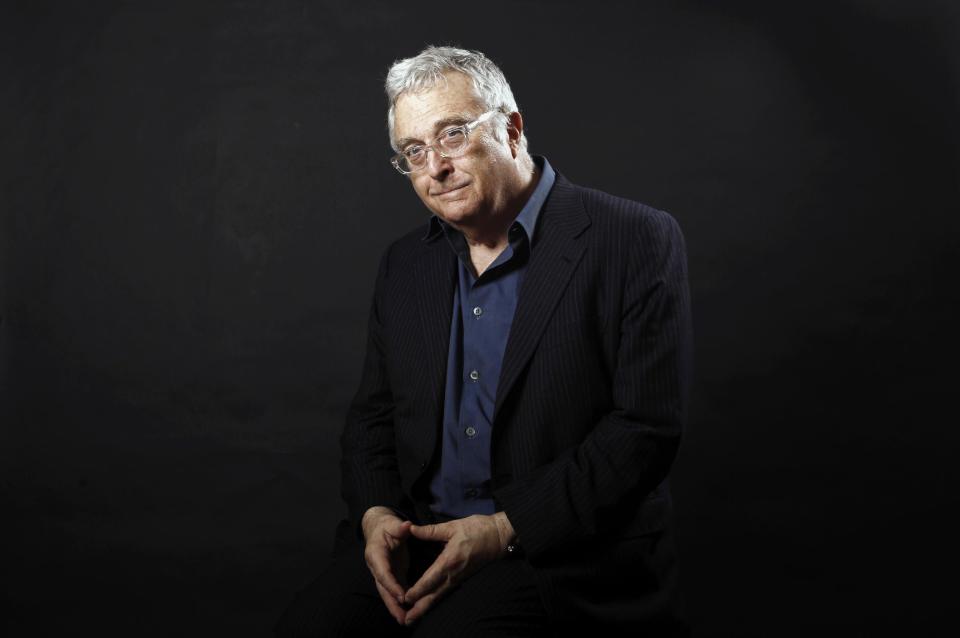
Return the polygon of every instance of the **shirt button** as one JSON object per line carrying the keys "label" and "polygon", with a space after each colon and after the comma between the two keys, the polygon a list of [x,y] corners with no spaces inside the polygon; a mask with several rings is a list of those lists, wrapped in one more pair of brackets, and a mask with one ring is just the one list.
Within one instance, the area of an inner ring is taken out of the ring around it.
{"label": "shirt button", "polygon": [[474,488],[473,488],[466,490],[465,495],[468,498],[476,498],[478,495],[478,490]]}
{"label": "shirt button", "polygon": [[476,317],[480,317],[482,315],[483,311],[481,307],[478,306],[473,308],[473,313]]}
{"label": "shirt button", "polygon": [[477,435],[477,431],[475,427],[471,426],[467,426],[469,427],[465,428],[465,433],[468,438],[473,438]]}
{"label": "shirt button", "polygon": [[476,381],[479,379],[479,373],[477,370],[474,370],[470,371],[469,376],[471,380]]}

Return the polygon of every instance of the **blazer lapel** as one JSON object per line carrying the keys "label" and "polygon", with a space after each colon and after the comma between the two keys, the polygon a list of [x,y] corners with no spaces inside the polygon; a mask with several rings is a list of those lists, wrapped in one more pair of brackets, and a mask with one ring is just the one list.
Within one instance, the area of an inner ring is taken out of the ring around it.
{"label": "blazer lapel", "polygon": [[559,174],[540,214],[527,268],[521,287],[518,302],[504,354],[498,386],[494,412],[494,423],[506,398],[536,347],[550,317],[583,254],[585,246],[577,237],[591,224],[574,186]]}
{"label": "blazer lapel", "polygon": [[441,234],[425,241],[424,251],[416,261],[414,274],[417,303],[422,329],[416,333],[423,335],[421,368],[426,395],[422,397],[429,423],[436,423],[436,428],[418,434],[417,445],[426,456],[432,455],[438,433],[442,425],[442,412],[444,397],[453,297],[456,278],[456,256]]}

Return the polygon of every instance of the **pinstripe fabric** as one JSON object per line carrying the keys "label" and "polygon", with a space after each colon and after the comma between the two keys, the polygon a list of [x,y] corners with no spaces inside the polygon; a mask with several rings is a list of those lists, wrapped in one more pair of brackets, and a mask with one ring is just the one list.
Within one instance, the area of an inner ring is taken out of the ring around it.
{"label": "pinstripe fabric", "polygon": [[[677,450],[683,426],[691,355],[690,313],[684,240],[676,222],[667,214],[638,203],[574,185],[560,175],[544,206],[505,353],[498,387],[491,447],[491,472],[495,504],[506,512],[518,533],[547,609],[556,617],[593,618],[629,624],[671,615],[674,558],[669,529],[670,501],[666,478]],[[355,525],[372,505],[384,505],[429,521],[424,478],[438,460],[448,331],[456,264],[442,238],[421,242],[418,230],[392,243],[381,262],[370,317],[368,348],[360,388],[351,406],[343,434],[343,494]]]}

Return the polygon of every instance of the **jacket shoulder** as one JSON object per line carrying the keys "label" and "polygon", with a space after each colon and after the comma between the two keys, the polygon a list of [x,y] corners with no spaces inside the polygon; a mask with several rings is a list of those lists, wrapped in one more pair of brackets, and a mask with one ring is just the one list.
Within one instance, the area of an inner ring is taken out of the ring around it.
{"label": "jacket shoulder", "polygon": [[672,233],[680,233],[679,224],[670,213],[641,202],[614,195],[598,189],[574,185],[573,186],[579,193],[585,211],[593,223],[609,229],[625,232],[651,230],[668,231]]}
{"label": "jacket shoulder", "polygon": [[424,239],[425,231],[425,224],[421,224],[390,242],[382,252],[380,265],[381,277],[388,278],[391,270],[402,270],[409,266],[414,259],[423,252],[425,243]]}
{"label": "jacket shoulder", "polygon": [[635,222],[641,219],[654,222],[663,222],[672,217],[669,213],[642,202],[616,195],[594,188],[579,186],[574,186],[580,194],[585,210],[593,218],[599,218],[599,220],[608,220],[613,223],[624,223]]}

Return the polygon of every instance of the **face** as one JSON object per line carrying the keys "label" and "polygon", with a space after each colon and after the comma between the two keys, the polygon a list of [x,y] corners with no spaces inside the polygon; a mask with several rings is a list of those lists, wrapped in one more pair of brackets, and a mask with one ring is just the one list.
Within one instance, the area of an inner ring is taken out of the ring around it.
{"label": "face", "polygon": [[[506,141],[498,141],[493,134],[493,126],[503,126],[502,119],[493,117],[469,133],[469,144],[464,154],[455,158],[443,158],[434,150],[428,151],[426,167],[409,175],[414,189],[427,208],[444,220],[459,228],[482,225],[487,219],[508,209],[519,177],[517,157],[519,146],[519,131],[511,125]],[[404,94],[397,100],[395,108],[394,135],[401,149],[411,143],[432,144],[442,130],[473,121],[487,110],[478,98],[470,79],[461,73],[447,73],[447,81],[430,90],[414,94]]]}

